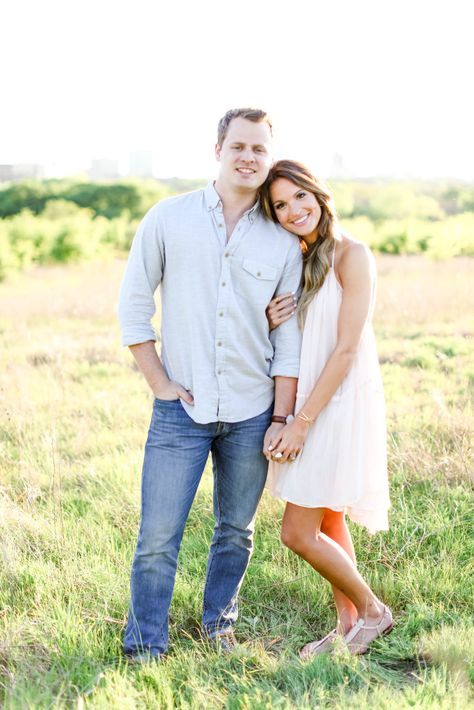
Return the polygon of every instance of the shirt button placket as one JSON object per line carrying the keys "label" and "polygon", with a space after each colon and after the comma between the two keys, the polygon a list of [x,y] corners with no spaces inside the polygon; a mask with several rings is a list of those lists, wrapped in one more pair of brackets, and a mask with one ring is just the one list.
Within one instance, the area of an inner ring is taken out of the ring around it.
{"label": "shirt button placket", "polygon": [[216,344],[215,351],[216,373],[218,380],[219,401],[221,401],[223,393],[223,389],[222,376],[225,371],[225,346],[226,328],[225,315],[228,303],[229,297],[230,269],[230,253],[227,249],[223,255],[222,262],[220,284],[217,307],[216,330]]}

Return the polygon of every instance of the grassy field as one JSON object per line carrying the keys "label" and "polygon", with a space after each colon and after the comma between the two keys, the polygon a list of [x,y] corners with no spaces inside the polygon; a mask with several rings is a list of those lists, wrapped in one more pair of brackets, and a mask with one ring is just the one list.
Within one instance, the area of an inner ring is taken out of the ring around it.
{"label": "grassy field", "polygon": [[127,351],[120,349],[114,310],[123,261],[35,270],[0,285],[0,704],[7,708],[41,707],[142,708],[367,708],[473,708],[474,654],[473,555],[472,392],[474,377],[472,260],[463,258],[437,263],[418,257],[379,258],[379,293],[376,324],[388,406],[392,510],[390,532],[371,537],[352,526],[361,571],[396,614],[396,629],[364,658],[321,657],[303,666],[296,656],[301,644],[328,631],[335,620],[328,585],[278,542],[282,505],[265,496],[259,512],[255,551],[242,591],[238,636],[243,648],[233,657],[223,656],[199,639],[199,623],[206,556],[212,528],[210,470],[206,471],[186,529],[171,615],[171,653],[158,667],[128,668],[120,658],[121,639],[127,610],[129,574],[138,521],[141,456],[152,400]]}

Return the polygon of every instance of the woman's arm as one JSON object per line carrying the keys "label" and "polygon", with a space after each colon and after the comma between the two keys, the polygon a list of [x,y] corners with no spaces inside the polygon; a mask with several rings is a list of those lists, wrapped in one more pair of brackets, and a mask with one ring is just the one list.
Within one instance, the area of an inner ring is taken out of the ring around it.
{"label": "woman's arm", "polygon": [[339,260],[338,267],[338,275],[343,288],[342,301],[338,321],[337,344],[330,356],[301,412],[311,421],[305,421],[296,414],[295,420],[282,430],[280,442],[274,452],[282,452],[285,456],[300,450],[310,426],[334,394],[349,370],[354,360],[362,332],[368,316],[375,273],[371,254],[365,246],[357,243],[351,243],[344,251]]}

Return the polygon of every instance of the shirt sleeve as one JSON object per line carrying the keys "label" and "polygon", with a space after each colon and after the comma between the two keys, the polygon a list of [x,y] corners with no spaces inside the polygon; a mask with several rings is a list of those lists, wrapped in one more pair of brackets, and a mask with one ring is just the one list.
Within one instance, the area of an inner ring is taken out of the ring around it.
{"label": "shirt sleeve", "polygon": [[[270,376],[298,377],[302,334],[295,314],[287,321],[283,323],[270,333],[270,337],[274,350],[274,354],[270,370]],[[275,296],[283,293],[292,292],[298,295],[301,289],[302,271],[302,256],[299,244],[296,240],[289,251],[288,259],[277,287]]]}
{"label": "shirt sleeve", "polygon": [[119,321],[122,334],[122,344],[125,346],[137,344],[152,340],[156,342],[157,336],[150,322],[156,311],[154,294],[162,279],[164,263],[164,248],[160,218],[159,205],[155,205],[145,216],[139,226],[133,241],[120,291],[118,310]]}

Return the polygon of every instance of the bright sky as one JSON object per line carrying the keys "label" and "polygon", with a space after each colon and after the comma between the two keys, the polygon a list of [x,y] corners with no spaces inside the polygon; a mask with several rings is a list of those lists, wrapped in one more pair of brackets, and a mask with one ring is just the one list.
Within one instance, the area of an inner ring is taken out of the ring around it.
{"label": "bright sky", "polygon": [[334,153],[340,154],[349,176],[383,175],[425,177],[448,176],[474,180],[472,88],[472,35],[474,3],[469,0],[236,0],[6,0],[3,6],[0,51],[2,109],[0,113],[0,162],[42,162],[58,171],[86,168],[92,158],[117,158],[125,161],[131,150],[153,149],[157,176],[210,177],[215,174],[214,147],[217,121],[228,108],[251,105],[267,109],[274,119],[277,156],[301,159],[322,175],[331,173]]}

